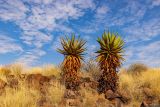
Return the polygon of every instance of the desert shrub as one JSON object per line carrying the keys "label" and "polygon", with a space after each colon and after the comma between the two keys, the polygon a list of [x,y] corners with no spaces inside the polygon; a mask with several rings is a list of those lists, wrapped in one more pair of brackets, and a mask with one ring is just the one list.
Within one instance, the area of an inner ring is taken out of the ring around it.
{"label": "desert shrub", "polygon": [[1,67],[0,70],[0,75],[4,75],[5,76],[10,74],[11,72],[10,68],[7,66],[3,66],[5,67]]}
{"label": "desert shrub", "polygon": [[160,70],[158,69],[147,68],[147,71],[143,72],[141,72],[141,75],[133,75],[129,73],[120,73],[119,76],[119,88],[121,91],[125,91],[129,94],[131,95],[132,99],[131,103],[136,106],[136,107],[140,105],[140,104],[143,100],[144,98],[145,100],[145,96],[143,92],[143,89],[147,88],[152,92],[148,94],[150,94],[155,98],[160,99],[160,84],[159,86],[160,80],[160,76],[159,74]]}
{"label": "desert shrub", "polygon": [[7,65],[0,68],[0,78],[4,80],[6,80],[6,77],[9,75],[14,75],[18,80],[20,78],[23,71],[23,65],[21,64],[14,63],[16,64]]}
{"label": "desert shrub", "polygon": [[37,107],[37,105],[36,104],[39,98],[39,92],[36,90],[32,90],[25,87],[24,88],[24,84],[21,88],[22,89],[12,89],[7,87],[6,90],[5,95],[4,93],[1,97],[0,95],[0,107],[14,107],[12,106],[17,107]]}
{"label": "desert shrub", "polygon": [[58,84],[54,87],[54,86],[49,87],[48,93],[49,93],[48,97],[49,95],[50,99],[52,99],[52,103],[55,105],[58,105],[61,101],[63,97],[65,90],[65,89],[64,85],[61,85],[60,83],[56,83]]}
{"label": "desert shrub", "polygon": [[34,67],[29,69],[28,69],[26,73],[29,74],[42,74],[42,68],[40,67]]}
{"label": "desert shrub", "polygon": [[148,67],[145,65],[140,63],[137,63],[130,65],[128,69],[127,70],[128,73],[137,74],[139,74],[144,71],[147,71]]}
{"label": "desert shrub", "polygon": [[9,69],[10,69],[12,75],[15,75],[18,79],[22,73],[24,68],[23,69],[23,65],[19,63],[15,63],[15,64],[10,65]]}
{"label": "desert shrub", "polygon": [[42,67],[42,74],[46,76],[54,75],[55,77],[59,78],[60,77],[60,73],[61,71],[59,67],[52,65],[46,65]]}
{"label": "desert shrub", "polygon": [[98,80],[101,74],[100,68],[99,67],[97,63],[93,60],[89,60],[83,67],[83,71],[89,73],[90,77],[94,79],[96,82]]}

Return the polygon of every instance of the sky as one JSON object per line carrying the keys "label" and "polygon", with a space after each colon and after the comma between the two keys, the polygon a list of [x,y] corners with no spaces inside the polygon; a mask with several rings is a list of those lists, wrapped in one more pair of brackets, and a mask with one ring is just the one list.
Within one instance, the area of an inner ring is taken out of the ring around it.
{"label": "sky", "polygon": [[160,67],[160,0],[0,0],[0,65],[4,65],[14,63],[22,63],[31,66],[38,66],[46,64],[52,64],[59,65],[63,60],[64,56],[60,54],[55,50],[61,46],[60,41],[60,37],[66,35],[70,36],[72,34],[79,35],[87,41],[86,47],[87,49],[85,57],[85,62],[91,58],[95,58],[96,54],[94,52],[100,47],[96,41],[97,37],[101,37],[101,36],[105,30],[109,30],[113,32],[118,32],[125,41],[125,61],[123,62],[123,66],[128,66],[134,63],[143,63],[149,66],[154,67]]}

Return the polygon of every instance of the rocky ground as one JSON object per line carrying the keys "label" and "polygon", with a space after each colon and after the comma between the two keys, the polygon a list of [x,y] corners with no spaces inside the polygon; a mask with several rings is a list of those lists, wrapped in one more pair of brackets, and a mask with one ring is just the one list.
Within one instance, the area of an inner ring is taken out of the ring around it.
{"label": "rocky ground", "polygon": [[106,93],[102,94],[98,94],[97,91],[97,84],[98,84],[94,78],[86,73],[82,76],[81,80],[80,89],[77,91],[73,91],[66,89],[65,89],[64,85],[60,83],[60,78],[59,78],[55,75],[44,75],[40,73],[28,74],[23,73],[18,75],[14,74],[8,74],[0,78],[0,107],[12,107],[13,103],[15,107],[160,107],[160,79],[159,70],[150,70],[145,72],[144,71],[143,75],[139,75],[129,74],[125,72],[118,73],[119,77],[119,89],[115,92],[111,91],[113,90],[108,90]]}

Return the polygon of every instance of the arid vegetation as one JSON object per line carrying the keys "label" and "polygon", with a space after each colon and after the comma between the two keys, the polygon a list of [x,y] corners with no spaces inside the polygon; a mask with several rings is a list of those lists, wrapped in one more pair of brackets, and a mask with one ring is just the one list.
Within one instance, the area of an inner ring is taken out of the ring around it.
{"label": "arid vegetation", "polygon": [[86,50],[85,45],[86,42],[80,38],[77,39],[74,35],[70,38],[66,37],[67,39],[61,38],[62,49],[58,49],[58,52],[64,55],[64,60],[59,67],[52,65],[47,65],[40,67],[35,67],[29,68],[25,67],[20,64],[14,64],[0,67],[0,107],[60,107],[145,107],[160,106],[160,69],[156,68],[150,68],[143,64],[136,63],[132,65],[127,68],[120,68],[122,64],[124,52],[124,42],[120,36],[116,33],[108,32],[103,32],[102,38],[98,38],[97,42],[100,44],[100,48],[97,52],[97,60],[92,59],[85,63],[83,62],[84,54]]}
{"label": "arid vegetation", "polygon": [[104,93],[109,90],[116,91],[118,87],[118,82],[117,69],[121,66],[122,62],[122,60],[124,60],[123,56],[123,52],[124,42],[121,37],[117,34],[116,33],[104,32],[102,36],[102,38],[98,38],[98,40],[97,40],[100,45],[100,49],[97,51],[98,55],[98,57],[97,57],[100,68],[102,72],[102,74],[99,79],[98,81],[99,83],[98,88],[98,92],[100,93]]}
{"label": "arid vegetation", "polygon": [[[36,67],[27,69],[20,65],[14,64],[14,65],[2,67],[0,69],[0,107],[12,107],[13,105],[16,107],[65,107],[64,95],[65,91],[65,86],[60,83],[60,70],[52,65],[48,65],[41,68]],[[134,75],[133,73],[137,73],[137,71],[133,71],[132,73],[126,71],[132,68],[129,67],[128,69],[121,69],[118,74],[119,78],[119,89],[118,89],[121,93],[122,98],[118,97],[123,101],[123,105],[130,107],[139,107],[143,103],[148,103],[157,105],[160,104],[160,73],[159,75],[160,69],[156,68],[149,68],[142,72],[138,75]],[[82,107],[106,107],[116,102],[115,97],[117,97],[113,93],[109,92],[101,95],[97,93],[96,87],[91,83],[96,82],[95,77],[92,73],[92,68],[87,71],[83,70],[81,74],[84,78],[83,79],[83,84],[81,84],[81,97],[83,100]],[[45,79],[53,77],[50,81],[45,80]],[[10,79],[12,80],[12,83],[9,83]],[[93,71],[94,72],[99,72],[98,68],[97,71]],[[99,66],[95,64],[94,67]],[[139,66],[138,70],[141,69],[140,66]],[[34,81],[34,84],[30,83]],[[77,101],[73,103],[78,103]],[[12,75],[12,77],[8,77]]]}

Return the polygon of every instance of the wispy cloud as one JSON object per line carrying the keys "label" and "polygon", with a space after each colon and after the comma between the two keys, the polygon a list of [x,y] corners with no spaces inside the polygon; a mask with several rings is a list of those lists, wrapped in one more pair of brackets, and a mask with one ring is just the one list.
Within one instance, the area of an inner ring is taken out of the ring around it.
{"label": "wispy cloud", "polygon": [[55,37],[55,40],[52,45],[52,48],[55,52],[57,49],[58,48],[62,48],[61,43],[60,37],[59,35],[56,39]]}
{"label": "wispy cloud", "polygon": [[148,21],[144,21],[144,22],[132,25],[133,26],[128,26],[123,29],[124,31],[125,33],[126,31],[126,35],[128,35],[126,38],[127,41],[134,41],[141,40],[143,41],[152,39],[154,37],[158,36],[160,33],[160,19],[158,18],[154,18],[156,19],[152,19]]}
{"label": "wispy cloud", "polygon": [[23,50],[21,46],[17,43],[16,44],[16,40],[14,40],[14,39],[7,36],[3,35],[0,34],[0,47],[1,45],[0,50],[0,54],[10,53],[17,52],[22,52]]}
{"label": "wispy cloud", "polygon": [[0,8],[0,18],[1,20],[8,21],[8,20],[13,21],[13,20],[15,21],[23,19],[26,17],[26,13],[29,9],[25,6],[23,2],[19,0],[11,0],[13,1],[9,0],[0,0],[0,5],[1,3]]}
{"label": "wispy cloud", "polygon": [[[42,48],[46,43],[50,43],[51,42],[53,37],[52,37],[51,33],[54,31],[72,32],[72,29],[65,25],[64,23],[70,19],[77,19],[85,14],[84,10],[88,9],[92,9],[95,8],[95,3],[91,0],[80,0],[76,1],[58,0],[8,0],[0,0],[0,19],[6,21],[12,21],[19,26],[22,31],[22,33],[21,37],[19,37],[23,42],[25,44],[28,46],[32,46],[35,50],[38,50],[43,52]],[[25,50],[30,52],[32,54],[24,53],[20,59],[18,60],[22,61],[22,60],[30,63],[36,61],[40,56],[45,55],[45,51],[42,55],[38,55],[39,52],[35,53],[34,51],[30,50]]]}
{"label": "wispy cloud", "polygon": [[159,61],[160,55],[160,41],[154,41],[156,42],[152,42],[148,44],[143,44],[134,46],[130,46],[125,50],[127,50],[126,53],[126,65],[131,65],[129,64],[134,63],[138,62],[147,64],[147,65],[156,67],[160,67],[160,59]]}
{"label": "wispy cloud", "polygon": [[152,7],[157,6],[159,6],[160,4],[160,0],[152,0],[152,4],[151,2],[152,6],[151,4]]}
{"label": "wispy cloud", "polygon": [[20,37],[23,41],[25,43],[28,45],[35,46],[38,48],[40,48],[46,43],[51,41],[52,40],[52,36],[49,34],[44,33],[35,31],[34,30],[30,30],[28,31],[24,31],[24,35],[23,33],[22,37]]}
{"label": "wispy cloud", "polygon": [[96,12],[95,17],[98,18],[104,18],[106,14],[109,10],[109,8],[105,5],[101,6],[96,9]]}
{"label": "wispy cloud", "polygon": [[24,54],[18,59],[14,61],[20,63],[21,63],[25,65],[29,65],[30,66],[39,64],[41,62],[38,62],[39,57],[40,57],[46,54],[46,52],[42,50],[38,49],[35,49],[27,51],[26,50],[25,54]]}

